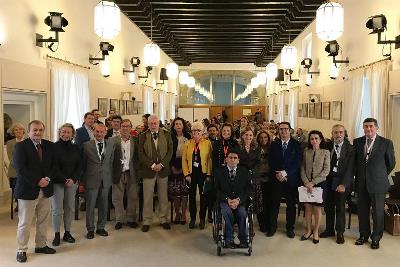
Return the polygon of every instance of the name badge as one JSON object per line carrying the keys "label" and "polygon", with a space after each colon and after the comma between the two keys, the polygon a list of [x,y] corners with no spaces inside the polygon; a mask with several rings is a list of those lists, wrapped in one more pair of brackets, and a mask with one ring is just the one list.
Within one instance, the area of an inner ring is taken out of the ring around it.
{"label": "name badge", "polygon": [[333,172],[338,172],[336,165],[334,168],[333,166]]}
{"label": "name badge", "polygon": [[199,163],[197,162],[193,162],[193,166],[197,168],[198,166],[199,168]]}

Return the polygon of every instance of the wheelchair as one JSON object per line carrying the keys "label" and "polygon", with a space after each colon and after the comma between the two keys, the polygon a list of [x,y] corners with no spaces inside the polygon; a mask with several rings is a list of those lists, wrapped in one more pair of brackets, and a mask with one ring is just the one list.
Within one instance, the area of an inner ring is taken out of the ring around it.
{"label": "wheelchair", "polygon": [[[213,224],[212,222],[213,239],[217,246],[217,255],[221,257],[223,250],[228,249],[226,246],[226,242],[224,234],[225,228],[225,222],[222,215],[220,206],[215,202],[213,210]],[[251,197],[249,203],[246,208],[247,213],[246,224],[246,238],[247,248],[241,248],[237,247],[234,249],[242,250],[246,249],[247,251],[246,255],[251,257],[252,251],[252,241],[254,236],[253,215],[253,210],[252,199]],[[238,228],[235,221],[234,230],[234,240],[237,234]]]}

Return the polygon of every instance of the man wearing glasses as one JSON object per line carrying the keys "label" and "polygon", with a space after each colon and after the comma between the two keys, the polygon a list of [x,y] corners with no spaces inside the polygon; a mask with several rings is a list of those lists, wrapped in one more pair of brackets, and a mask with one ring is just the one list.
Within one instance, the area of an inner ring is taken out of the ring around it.
{"label": "man wearing glasses", "polygon": [[282,196],[286,201],[286,233],[289,238],[295,238],[294,228],[296,213],[296,203],[298,188],[300,181],[300,167],[302,159],[302,152],[300,143],[291,137],[290,132],[291,127],[289,122],[281,122],[278,125],[280,139],[274,141],[271,145],[269,157],[269,162],[271,170],[271,178],[272,194],[271,199],[272,203],[271,216],[269,226],[270,229],[267,229],[267,236],[271,237],[275,234],[277,227],[277,220],[279,212],[280,203]]}

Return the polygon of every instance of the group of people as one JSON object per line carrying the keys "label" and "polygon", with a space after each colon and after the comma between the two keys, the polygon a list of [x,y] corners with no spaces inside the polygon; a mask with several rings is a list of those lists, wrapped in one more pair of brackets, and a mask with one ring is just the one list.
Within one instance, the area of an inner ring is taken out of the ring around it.
{"label": "group of people", "polygon": [[[286,199],[286,233],[289,238],[295,238],[296,206],[298,202],[298,188],[303,185],[309,193],[320,187],[323,192],[323,202],[304,202],[306,224],[305,233],[299,238],[303,241],[311,238],[316,245],[320,238],[335,236],[338,244],[344,243],[345,219],[345,202],[348,194],[353,190],[357,193],[360,237],[355,244],[362,245],[371,237],[373,250],[378,248],[383,231],[384,197],[389,185],[388,176],[395,166],[394,150],[392,141],[377,135],[378,123],[374,118],[365,118],[363,125],[365,136],[355,139],[352,146],[345,136],[345,127],[339,124],[332,127],[332,139],[326,140],[319,130],[310,130],[305,146],[293,137],[290,122],[271,123],[257,127],[244,118],[238,131],[231,123],[205,124],[197,121],[189,126],[184,119],[177,117],[167,127],[161,127],[157,115],[143,115],[143,126],[135,130],[130,120],[114,115],[107,119],[108,127],[99,121],[95,110],[85,114],[82,127],[76,129],[68,122],[59,128],[58,141],[54,143],[43,139],[45,126],[41,121],[33,120],[27,127],[28,138],[24,139],[24,127],[19,124],[11,129],[15,137],[7,143],[11,169],[10,177],[16,177],[15,196],[18,200],[17,262],[25,262],[31,220],[36,215],[36,253],[54,254],[56,250],[46,245],[46,224],[51,212],[54,233],[53,246],[59,246],[61,241],[76,242],[70,231],[73,216],[75,194],[80,183],[85,189],[87,239],[93,239],[96,235],[107,236],[106,225],[110,192],[115,210],[115,229],[119,230],[126,225],[132,228],[138,228],[139,186],[143,186],[143,219],[141,230],[148,233],[152,225],[154,193],[157,192],[159,223],[164,230],[172,229],[169,220],[169,200],[174,208],[174,224],[186,224],[187,206],[189,202],[189,228],[205,229],[207,221],[212,223],[212,210],[215,205],[220,208],[225,222],[225,239],[228,247],[234,247],[233,226],[235,215],[239,228],[239,246],[246,247],[245,222],[250,196],[260,229],[270,238],[277,230],[277,222],[281,200]],[[323,207],[326,213],[326,228],[320,235],[319,231]],[[370,207],[372,207],[373,228],[371,235],[370,222]],[[64,234],[61,239],[60,229],[64,221]],[[199,212],[195,201],[199,194]],[[98,211],[97,221],[95,225],[95,207]]]}

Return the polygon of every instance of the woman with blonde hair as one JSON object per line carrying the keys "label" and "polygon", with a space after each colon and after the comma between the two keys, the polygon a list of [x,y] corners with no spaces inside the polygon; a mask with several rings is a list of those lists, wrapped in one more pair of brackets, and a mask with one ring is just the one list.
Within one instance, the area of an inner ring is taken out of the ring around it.
{"label": "woman with blonde hair", "polygon": [[60,231],[61,219],[63,215],[65,233],[62,240],[69,243],[74,243],[75,241],[70,232],[71,224],[74,212],[74,204],[75,196],[82,169],[82,161],[81,152],[78,145],[72,143],[72,141],[75,136],[75,129],[73,125],[69,123],[65,123],[60,127],[58,132],[59,136],[59,140],[55,144],[55,153],[58,170],[53,182],[54,182],[54,194],[51,199],[52,203],[52,223],[55,234],[52,244],[56,246],[60,245]]}
{"label": "woman with blonde hair", "polygon": [[[10,187],[12,191],[12,198],[12,202],[14,198],[14,190],[16,183],[16,171],[13,164],[13,156],[15,145],[19,142],[23,141],[25,136],[26,131],[24,126],[20,123],[15,123],[10,127],[9,131],[11,135],[16,137],[12,139],[7,141],[6,146],[7,154],[9,161],[8,170],[7,175],[9,179]],[[18,203],[17,201],[17,205],[14,211],[17,212],[18,210]],[[13,220],[13,215],[11,210],[11,217]]]}
{"label": "woman with blonde hair", "polygon": [[204,230],[207,203],[203,191],[205,181],[210,179],[212,170],[212,149],[211,142],[203,137],[203,124],[200,122],[194,122],[191,127],[192,134],[192,138],[185,143],[182,155],[182,165],[183,173],[187,182],[189,183],[189,203],[190,219],[189,228],[191,229],[195,228],[196,217],[197,213],[196,200],[197,187],[198,187],[200,198],[200,209],[199,213],[200,221],[199,228]]}

